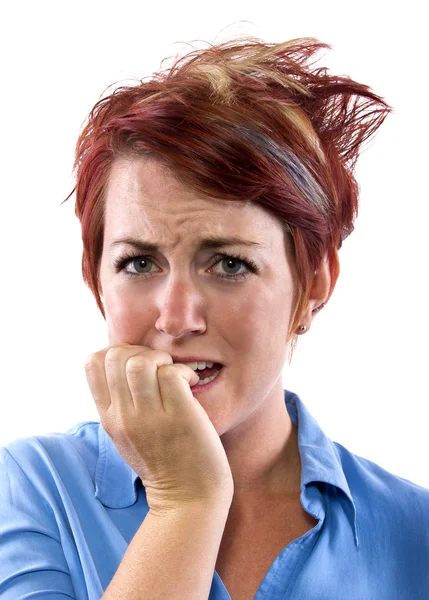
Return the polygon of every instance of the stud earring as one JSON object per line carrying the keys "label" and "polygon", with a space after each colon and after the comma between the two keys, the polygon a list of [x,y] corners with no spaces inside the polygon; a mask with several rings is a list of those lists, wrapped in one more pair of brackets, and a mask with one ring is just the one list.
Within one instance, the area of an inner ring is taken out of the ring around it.
{"label": "stud earring", "polygon": [[325,306],[326,306],[326,303],[323,303],[320,305],[321,306],[314,309],[313,310],[312,312],[316,312],[315,313],[319,312],[319,310]]}
{"label": "stud earring", "polygon": [[[326,306],[326,302],[324,302],[318,307],[312,310],[313,313],[318,313],[320,309]],[[299,328],[300,333],[301,332],[303,332],[307,329],[305,325],[301,325]]]}

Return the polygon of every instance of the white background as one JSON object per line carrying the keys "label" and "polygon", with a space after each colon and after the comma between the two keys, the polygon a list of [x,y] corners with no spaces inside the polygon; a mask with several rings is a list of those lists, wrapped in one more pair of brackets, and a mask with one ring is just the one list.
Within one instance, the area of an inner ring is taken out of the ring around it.
{"label": "white background", "polygon": [[105,323],[90,292],[81,280],[81,227],[74,213],[74,196],[61,205],[73,187],[72,167],[74,147],[84,119],[107,86],[118,81],[125,84],[159,70],[161,59],[187,50],[182,42],[197,40],[217,42],[239,34],[250,34],[272,42],[310,36],[332,45],[334,50],[320,53],[319,64],[370,86],[395,108],[358,161],[357,176],[361,189],[360,213],[354,231],[340,249],[341,273],[331,300],[316,318],[309,333],[301,337],[291,368],[284,370],[283,387],[298,393],[328,436],[354,452],[413,482],[429,488],[428,383],[428,199],[427,50],[422,1],[346,3],[332,0],[299,2],[234,0],[225,4],[183,1],[169,6],[164,2],[48,2],[11,2],[0,14],[1,30],[1,259],[1,394],[0,445],[28,435],[65,431],[78,422],[100,419],[86,382],[83,365],[85,356],[108,345]]}

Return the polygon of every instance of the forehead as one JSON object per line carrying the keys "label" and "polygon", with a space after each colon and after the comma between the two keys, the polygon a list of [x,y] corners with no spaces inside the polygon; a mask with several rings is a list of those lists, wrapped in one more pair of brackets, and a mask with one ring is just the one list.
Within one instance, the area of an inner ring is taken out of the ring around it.
{"label": "forehead", "polygon": [[168,168],[156,159],[143,157],[119,158],[112,164],[106,192],[105,236],[110,237],[147,235],[160,244],[170,244],[172,237],[182,238],[201,237],[205,232],[211,235],[228,236],[239,235],[250,240],[265,242],[267,246],[271,246],[276,235],[280,242],[283,238],[283,230],[277,219],[268,213],[263,208],[249,202],[232,202],[208,197],[188,187],[178,180]]}

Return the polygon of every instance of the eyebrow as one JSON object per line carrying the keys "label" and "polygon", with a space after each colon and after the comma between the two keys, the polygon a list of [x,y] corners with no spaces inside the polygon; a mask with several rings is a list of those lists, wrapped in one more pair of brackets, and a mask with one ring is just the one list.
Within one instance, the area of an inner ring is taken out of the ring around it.
{"label": "eyebrow", "polygon": [[[238,237],[210,237],[198,240],[197,249],[200,250],[218,248],[227,246],[238,245],[252,246],[260,248],[264,248],[264,246],[260,243],[243,239]],[[162,247],[157,244],[134,238],[125,238],[116,240],[109,245],[110,249],[123,244],[133,246],[139,250],[144,251],[157,251]]]}

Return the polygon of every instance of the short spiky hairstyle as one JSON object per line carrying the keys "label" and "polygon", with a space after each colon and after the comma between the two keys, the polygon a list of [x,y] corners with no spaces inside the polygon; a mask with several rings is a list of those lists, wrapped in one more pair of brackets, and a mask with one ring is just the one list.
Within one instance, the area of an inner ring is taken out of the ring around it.
{"label": "short spiky hairstyle", "polygon": [[353,231],[358,209],[359,188],[353,173],[362,143],[375,132],[392,108],[367,86],[356,82],[348,77],[329,74],[326,68],[311,68],[316,51],[332,47],[313,38],[301,38],[281,43],[267,43],[257,38],[246,37],[196,50],[176,60],[171,68],[157,72],[147,81],[139,80],[137,85],[121,87],[95,104],[77,141],[74,166],[76,185],[66,200],[76,191],[75,212],[81,223],[83,246],[82,266],[83,280],[91,288],[104,319],[105,314],[99,291],[99,273],[103,244],[103,228],[107,182],[113,161],[122,156],[153,156],[161,160],[181,182],[198,192],[223,201],[250,201],[262,207],[278,219],[292,244],[294,264],[298,278],[290,333],[295,331],[306,308],[315,271],[326,254],[341,247],[343,240]]}

